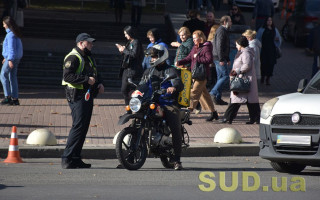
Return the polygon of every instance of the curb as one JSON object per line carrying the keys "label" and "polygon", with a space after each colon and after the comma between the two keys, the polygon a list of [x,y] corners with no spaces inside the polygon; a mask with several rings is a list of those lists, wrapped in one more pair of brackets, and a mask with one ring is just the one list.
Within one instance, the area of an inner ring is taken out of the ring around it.
{"label": "curb", "polygon": [[[259,156],[259,145],[255,143],[253,144],[247,144],[224,144],[202,145],[196,145],[192,146],[185,150],[182,150],[182,157],[208,157],[231,156]],[[28,147],[24,146],[19,148],[20,150],[20,154],[22,158],[60,158],[64,150],[65,146],[45,146],[41,147],[37,146],[32,146]],[[108,145],[101,147],[93,147],[85,146],[82,151],[83,158],[90,159],[116,159],[115,149],[114,145]],[[8,148],[0,147],[0,154],[2,158],[5,158],[8,152]]]}

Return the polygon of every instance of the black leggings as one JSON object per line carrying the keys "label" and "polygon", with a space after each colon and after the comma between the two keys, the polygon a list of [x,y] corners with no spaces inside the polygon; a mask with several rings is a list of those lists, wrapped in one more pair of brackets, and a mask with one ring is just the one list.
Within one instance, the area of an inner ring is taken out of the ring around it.
{"label": "black leggings", "polygon": [[[259,103],[247,103],[247,105],[249,113],[250,121],[252,121],[256,122],[260,121],[260,108]],[[241,105],[240,103],[230,103],[224,115],[224,118],[229,121],[233,121],[236,117],[239,109]]]}
{"label": "black leggings", "polygon": [[128,83],[128,78],[132,78],[132,70],[128,69],[125,69],[122,75],[122,79],[121,92],[123,96],[125,101],[125,105],[129,105],[130,97],[130,91],[134,89],[134,85],[133,87],[132,85]]}

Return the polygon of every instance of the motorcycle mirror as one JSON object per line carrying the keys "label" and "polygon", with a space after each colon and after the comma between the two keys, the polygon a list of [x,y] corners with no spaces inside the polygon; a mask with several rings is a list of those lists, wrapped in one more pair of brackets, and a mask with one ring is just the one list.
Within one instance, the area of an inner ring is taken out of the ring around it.
{"label": "motorcycle mirror", "polygon": [[160,85],[164,83],[166,81],[171,79],[176,78],[176,74],[174,73],[169,73],[171,74],[166,74],[166,76],[164,80],[160,83]]}
{"label": "motorcycle mirror", "polygon": [[136,88],[137,86],[132,80],[132,78],[128,78],[128,83],[135,86]]}

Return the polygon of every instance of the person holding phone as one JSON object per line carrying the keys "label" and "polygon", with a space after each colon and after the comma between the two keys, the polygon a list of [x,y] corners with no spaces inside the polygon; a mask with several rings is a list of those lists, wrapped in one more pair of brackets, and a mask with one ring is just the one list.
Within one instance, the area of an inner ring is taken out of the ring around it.
{"label": "person holding phone", "polygon": [[138,78],[136,79],[140,78],[139,75],[142,75],[142,62],[144,54],[143,55],[143,50],[141,42],[136,38],[136,36],[134,28],[130,26],[126,26],[124,29],[124,35],[125,37],[128,41],[125,46],[124,46],[117,44],[116,45],[119,51],[123,57],[123,59],[121,63],[119,76],[122,80],[121,92],[122,92],[125,101],[125,105],[129,105],[130,97],[130,92],[133,88],[132,84],[130,83],[133,79]]}

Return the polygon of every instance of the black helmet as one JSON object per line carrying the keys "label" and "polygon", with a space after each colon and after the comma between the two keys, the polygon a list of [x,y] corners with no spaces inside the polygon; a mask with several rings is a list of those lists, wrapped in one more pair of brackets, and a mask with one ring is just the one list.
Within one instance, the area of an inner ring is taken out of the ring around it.
{"label": "black helmet", "polygon": [[150,66],[153,67],[154,67],[167,60],[168,58],[168,51],[164,46],[160,45],[155,45],[147,49],[146,56],[150,56],[154,58],[158,58],[157,60],[153,61],[150,60]]}

